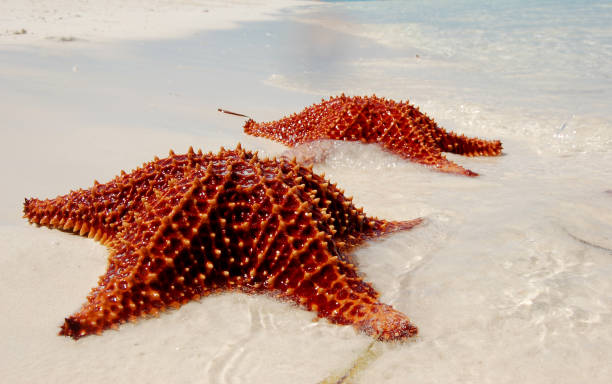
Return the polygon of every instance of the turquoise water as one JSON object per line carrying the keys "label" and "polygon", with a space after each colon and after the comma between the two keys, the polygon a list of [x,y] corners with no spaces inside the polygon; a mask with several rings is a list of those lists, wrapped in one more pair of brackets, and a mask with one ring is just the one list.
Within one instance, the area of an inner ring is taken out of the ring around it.
{"label": "turquoise water", "polygon": [[399,78],[412,77],[443,88],[454,86],[462,92],[461,98],[471,97],[480,102],[489,101],[522,105],[537,102],[537,107],[566,109],[574,113],[592,113],[609,117],[609,101],[612,97],[611,91],[612,71],[612,37],[609,26],[612,18],[612,8],[609,2],[601,1],[572,2],[538,1],[531,2],[517,1],[491,2],[471,1],[378,1],[374,2],[352,2],[331,5],[324,13],[335,15],[347,23],[345,29],[395,48],[396,52],[416,53],[425,58],[449,65],[441,71],[437,67],[417,73],[399,70],[392,73]]}

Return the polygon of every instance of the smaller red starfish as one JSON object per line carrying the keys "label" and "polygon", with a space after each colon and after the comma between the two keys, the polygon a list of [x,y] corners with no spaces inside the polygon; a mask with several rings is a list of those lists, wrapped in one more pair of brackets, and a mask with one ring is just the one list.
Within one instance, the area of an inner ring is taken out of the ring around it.
{"label": "smaller red starfish", "polygon": [[496,156],[501,154],[502,146],[501,141],[488,141],[448,132],[438,126],[435,121],[407,102],[398,102],[374,96],[368,97],[348,97],[343,94],[306,108],[301,113],[292,115],[273,122],[257,123],[250,118],[244,125],[244,132],[251,135],[265,137],[285,144],[292,147],[298,144],[324,139],[378,143],[388,150],[405,158],[425,165],[432,166],[442,172],[475,176],[479,175],[446,159],[443,155],[443,151],[468,156]]}

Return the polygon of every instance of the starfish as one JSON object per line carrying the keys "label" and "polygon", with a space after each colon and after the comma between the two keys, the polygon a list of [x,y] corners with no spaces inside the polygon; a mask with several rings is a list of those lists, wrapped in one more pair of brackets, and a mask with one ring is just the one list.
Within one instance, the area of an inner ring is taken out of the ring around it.
{"label": "starfish", "polygon": [[316,140],[329,139],[351,141],[360,141],[366,143],[378,143],[388,150],[404,158],[433,167],[442,172],[474,176],[478,174],[462,167],[444,157],[443,151],[468,156],[495,156],[501,154],[502,146],[501,141],[488,141],[448,132],[438,126],[435,121],[407,102],[399,102],[374,96],[368,97],[348,97],[343,94],[310,106],[300,112],[273,122],[257,123],[250,118],[244,125],[244,130],[247,134],[264,137],[281,142],[291,147]]}
{"label": "starfish", "polygon": [[382,340],[401,340],[416,334],[417,329],[404,314],[378,301],[378,294],[370,284],[362,280],[350,258],[351,250],[366,240],[396,231],[409,229],[420,223],[421,219],[397,222],[368,217],[338,187],[297,162],[284,159],[262,159],[238,146],[235,150],[222,149],[218,154],[195,152],[190,148],[187,154],[177,155],[170,151],[169,157],[148,162],[128,174],[124,172],[106,184],[95,182],[91,189],[72,191],[66,195],[47,200],[25,199],[24,216],[29,222],[93,237],[110,249],[108,267],[80,310],[65,320],[59,333],[77,339],[147,315],[155,315],[168,308],[177,308],[186,303],[216,292],[233,290],[270,295],[292,302],[338,324],[350,324],[362,332]]}

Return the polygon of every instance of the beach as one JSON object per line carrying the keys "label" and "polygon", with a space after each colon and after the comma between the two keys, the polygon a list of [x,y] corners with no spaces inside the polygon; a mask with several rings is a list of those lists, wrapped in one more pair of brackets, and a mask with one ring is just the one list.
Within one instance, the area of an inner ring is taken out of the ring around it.
{"label": "beach", "polygon": [[[585,5],[511,2],[501,7],[439,1],[409,5],[403,2],[169,1],[17,1],[0,3],[0,90],[2,189],[0,202],[0,304],[4,311],[1,322],[0,372],[6,382],[174,382],[235,383],[240,382],[353,383],[454,382],[461,383],[608,383],[612,377],[612,194],[612,60],[610,6],[600,1]],[[448,131],[503,141],[502,157],[464,157],[446,153],[447,158],[481,175],[473,178],[445,174],[402,159],[372,144],[328,143],[329,155],[313,168],[343,189],[369,215],[396,221],[424,217],[424,225],[368,243],[354,253],[360,272],[381,294],[381,300],[408,315],[419,328],[419,336],[405,343],[379,343],[352,328],[317,319],[315,314],[268,297],[231,293],[210,296],[168,312],[76,341],[57,335],[63,319],[79,309],[108,263],[108,249],[91,239],[28,224],[22,215],[24,197],[50,198],[107,181],[171,151],[184,154],[190,147],[208,152],[240,145],[265,157],[284,154],[284,145],[242,133],[244,118],[218,113],[217,107],[239,112],[259,121],[273,121],[340,93],[409,100]]]}

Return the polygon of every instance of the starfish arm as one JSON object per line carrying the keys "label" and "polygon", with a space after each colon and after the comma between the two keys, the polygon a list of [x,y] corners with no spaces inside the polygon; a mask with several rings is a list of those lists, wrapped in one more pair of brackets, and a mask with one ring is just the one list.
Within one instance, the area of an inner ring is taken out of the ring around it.
{"label": "starfish arm", "polygon": [[[273,233],[273,237],[265,236],[259,239],[265,245],[256,247],[263,250],[260,257],[261,261],[257,266],[250,284],[253,291],[276,292],[279,296],[317,313],[318,317],[325,318],[333,323],[353,326],[359,331],[383,340],[400,340],[417,334],[417,328],[411,324],[407,316],[378,301],[378,293],[358,276],[353,265],[345,261],[339,254],[330,234],[321,229],[325,227],[324,223],[313,219],[311,206],[303,205],[296,209],[290,208],[290,204],[280,208],[279,217],[271,216],[266,223],[274,223],[271,228],[266,227],[263,233]],[[282,226],[282,222],[291,224]]]}
{"label": "starfish arm", "polygon": [[434,147],[422,145],[422,140],[427,140],[428,138],[421,136],[411,137],[402,136],[394,138],[385,137],[379,142],[384,148],[405,158],[424,165],[432,167],[441,172],[447,173],[458,174],[469,176],[477,176],[478,174],[470,170],[466,169],[451,161],[445,158],[437,147]]}
{"label": "starfish arm", "polygon": [[46,200],[26,199],[24,203],[24,215],[31,223],[74,232],[84,236],[92,237],[104,243],[115,237],[122,227],[134,221],[135,216],[140,212],[149,209],[149,207],[171,183],[175,183],[192,170],[195,154],[191,148],[187,155],[179,156],[174,155],[162,160],[157,159],[145,164],[128,175],[124,172],[109,182],[102,185],[96,181],[91,189],[72,191],[66,195]]}
{"label": "starfish arm", "polygon": [[291,146],[296,144],[292,140],[288,138],[283,135],[279,135],[276,128],[278,124],[274,124],[273,122],[264,122],[258,123],[252,119],[248,119],[245,123],[243,127],[244,132],[250,135],[260,137],[280,142],[286,145]]}
{"label": "starfish arm", "polygon": [[127,252],[117,254],[113,252],[109,259],[109,265],[106,272],[99,280],[99,285],[93,289],[85,303],[80,310],[65,319],[58,334],[78,339],[89,334],[99,334],[104,330],[118,325],[129,320],[134,320],[138,314],[137,307],[139,300],[133,301],[123,293],[128,287],[135,288],[130,278],[137,262],[140,258],[142,250],[138,251],[131,249]]}
{"label": "starfish arm", "polygon": [[449,132],[438,126],[434,119],[419,111],[419,108],[403,102],[395,103],[388,108],[397,108],[407,121],[417,128],[422,136],[427,137],[427,146],[434,146],[441,151],[453,153],[466,156],[495,156],[501,154],[502,146],[500,141],[489,141],[476,138],[470,138],[463,135],[458,135],[453,132]]}
{"label": "starfish arm", "polygon": [[449,152],[470,157],[475,156],[497,156],[501,154],[503,148],[501,142],[497,140],[490,141],[477,138],[471,138],[464,135],[458,135],[453,132],[448,132],[445,130],[436,126],[436,129],[434,130],[432,135],[437,145],[441,151]]}
{"label": "starfish arm", "polygon": [[89,190],[78,190],[63,196],[59,196],[53,199],[41,200],[33,198],[24,200],[24,216],[31,223],[73,232],[104,242],[115,235],[120,221],[116,219],[125,212],[125,206],[119,205],[114,205],[103,197],[96,194],[95,187]]}
{"label": "starfish arm", "polygon": [[[75,339],[91,334],[99,334],[110,328],[115,328],[128,321],[135,321],[142,316],[155,315],[169,308],[176,308],[190,300],[199,298],[210,292],[197,276],[189,280],[174,267],[177,264],[186,262],[183,257],[168,257],[169,250],[176,245],[163,242],[165,247],[158,249],[148,246],[120,256],[130,263],[122,264],[116,261],[100,279],[100,286],[93,290],[87,301],[78,312],[65,319],[59,334],[69,336]],[[160,231],[166,230],[171,223],[160,226]],[[179,252],[185,252],[185,247],[178,245]]]}
{"label": "starfish arm", "polygon": [[209,242],[203,245],[202,238],[212,238],[208,219],[215,197],[201,199],[201,195],[207,196],[200,179],[193,180],[185,179],[178,182],[165,195],[165,202],[177,201],[176,204],[159,204],[138,216],[130,226],[125,228],[120,239],[111,243],[112,251],[107,271],[100,279],[98,287],[94,288],[87,301],[80,311],[66,319],[60,333],[77,339],[88,334],[100,333],[104,330],[145,315],[154,315],[170,307],[176,308],[190,300],[196,299],[219,288],[217,276],[205,275],[212,269],[210,261],[215,259],[217,248]]}
{"label": "starfish arm", "polygon": [[357,247],[363,244],[365,241],[385,236],[395,232],[409,230],[422,223],[424,219],[420,218],[406,221],[388,221],[376,218],[367,217],[367,228],[355,234],[351,234],[342,240],[336,243],[339,251],[342,255],[350,253]]}
{"label": "starfish arm", "polygon": [[[301,144],[317,140],[326,139],[336,139],[339,134],[338,130],[342,128],[342,119],[350,110],[352,105],[347,104],[347,99],[343,94],[342,96],[325,100],[318,104],[314,104],[297,114],[293,114],[275,121],[258,123],[250,119],[243,126],[244,132],[250,135],[263,137],[280,142],[291,147]],[[335,134],[329,134],[332,130],[336,130]]]}
{"label": "starfish arm", "polygon": [[336,255],[335,246],[328,235],[323,232],[319,232],[306,243],[299,243],[299,248],[293,247],[286,248],[278,255],[276,264],[264,268],[267,278],[264,285],[270,290],[277,291],[279,296],[286,298],[309,310],[317,312],[317,316],[336,324],[351,325],[359,331],[382,340],[400,340],[413,336],[417,333],[417,328],[412,324],[407,316],[378,301],[378,295],[371,285],[365,282],[357,275],[353,265],[343,261]]}
{"label": "starfish arm", "polygon": [[307,142],[324,138],[315,131],[309,129],[305,124],[308,120],[304,120],[298,115],[294,114],[276,121],[258,123],[250,118],[243,126],[244,132],[250,135],[262,137],[280,142],[290,147]]}
{"label": "starfish arm", "polygon": [[[418,332],[418,328],[414,325],[406,315],[394,309],[388,304],[377,303],[369,308],[368,316],[364,316],[364,318],[356,322],[356,327],[363,332],[382,341],[386,341],[403,340],[410,337],[416,336]],[[361,311],[360,303],[351,310],[356,312]]]}
{"label": "starfish arm", "polygon": [[292,170],[299,177],[304,186],[305,193],[310,196],[317,208],[329,214],[327,224],[339,250],[343,253],[369,239],[381,236],[397,231],[410,229],[422,222],[421,218],[405,221],[388,221],[369,217],[363,212],[363,208],[356,207],[352,202],[352,197],[346,197],[343,191],[320,175],[313,174],[309,169],[299,166]]}
{"label": "starfish arm", "polygon": [[[317,312],[318,317],[325,318],[335,324],[351,325],[359,331],[382,340],[400,340],[417,335],[417,327],[413,325],[405,314],[397,311],[390,306],[379,302],[377,293],[370,284],[365,282],[356,275],[353,265],[342,262],[338,258],[328,255],[330,262],[321,266],[306,278],[302,280],[293,292],[293,300],[309,309]],[[319,254],[314,258],[321,258]]]}

